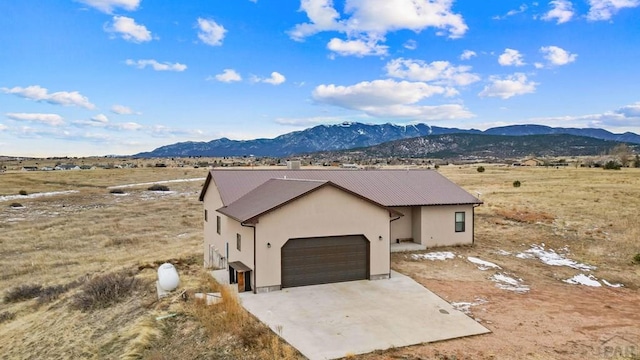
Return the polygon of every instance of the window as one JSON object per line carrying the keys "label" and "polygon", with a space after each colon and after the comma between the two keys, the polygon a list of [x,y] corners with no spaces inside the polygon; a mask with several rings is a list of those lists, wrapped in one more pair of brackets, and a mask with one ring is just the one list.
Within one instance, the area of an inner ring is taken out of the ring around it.
{"label": "window", "polygon": [[204,220],[205,222],[208,221],[208,210],[205,209],[204,212]]}
{"label": "window", "polygon": [[221,220],[220,216],[216,216],[216,228],[217,234],[221,234]]}
{"label": "window", "polygon": [[237,234],[237,250],[240,251],[241,251],[241,235],[239,234]]}
{"label": "window", "polygon": [[465,230],[465,212],[456,212],[455,215],[455,232],[464,232]]}

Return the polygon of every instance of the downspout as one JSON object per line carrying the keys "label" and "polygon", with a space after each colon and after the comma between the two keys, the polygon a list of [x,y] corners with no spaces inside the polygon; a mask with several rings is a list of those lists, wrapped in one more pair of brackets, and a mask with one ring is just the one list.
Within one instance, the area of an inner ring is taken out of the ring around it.
{"label": "downspout", "polygon": [[[389,233],[389,278],[391,278],[391,233]],[[390,223],[397,220],[401,218],[403,216],[398,216],[395,218],[390,220]]]}
{"label": "downspout", "polygon": [[482,205],[482,203],[478,204],[474,204],[472,208],[472,245],[476,244],[475,243],[475,208]]}
{"label": "downspout", "polygon": [[253,228],[253,268],[254,276],[253,289],[253,293],[256,294],[257,286],[256,262],[256,229],[255,225],[251,226],[252,225],[247,225],[243,223],[242,222],[240,226]]}

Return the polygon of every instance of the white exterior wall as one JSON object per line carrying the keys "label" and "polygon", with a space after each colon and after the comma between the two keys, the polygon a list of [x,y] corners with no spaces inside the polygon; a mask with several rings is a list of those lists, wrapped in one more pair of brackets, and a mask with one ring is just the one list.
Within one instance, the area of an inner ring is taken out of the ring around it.
{"label": "white exterior wall", "polygon": [[[392,242],[396,242],[397,239],[404,239],[413,238],[412,223],[412,207],[393,207],[393,209],[405,215],[398,219],[391,222],[390,227],[391,234],[390,238]],[[417,242],[415,238],[413,242]]]}
{"label": "white exterior wall", "polygon": [[[221,216],[221,234],[224,234],[224,232],[227,227],[227,217],[217,212],[216,209],[222,208],[222,201],[219,195],[219,193],[213,182],[211,182],[203,200],[204,208],[208,214],[208,220],[204,222],[204,263],[205,267],[220,267],[219,257],[226,257],[225,243],[222,236],[222,235],[217,234],[216,216]],[[211,254],[211,251],[215,251],[218,255],[213,254]]]}
{"label": "white exterior wall", "polygon": [[[257,248],[256,255],[256,280],[255,284],[258,288],[277,287],[281,286],[281,247],[291,238],[351,235],[363,235],[370,241],[370,277],[390,274],[390,245],[389,241],[390,227],[390,219],[388,211],[357,197],[335,188],[327,186],[311,193],[261,217],[256,225]],[[267,248],[267,243],[271,243],[271,248]],[[381,235],[383,240],[378,240]]]}
{"label": "white exterior wall", "polygon": [[[420,225],[420,243],[428,247],[457,245],[473,243],[473,234],[474,230],[473,217],[473,205],[449,205],[445,206],[424,206],[419,209]],[[465,212],[465,232],[455,232],[455,212]],[[414,230],[417,230],[414,225]]]}

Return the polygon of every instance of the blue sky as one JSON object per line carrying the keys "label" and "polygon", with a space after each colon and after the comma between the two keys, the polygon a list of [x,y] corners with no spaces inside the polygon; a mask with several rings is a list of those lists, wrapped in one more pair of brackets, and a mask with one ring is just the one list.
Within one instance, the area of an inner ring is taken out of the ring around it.
{"label": "blue sky", "polygon": [[252,0],[171,1],[167,0],[6,0],[0,2],[0,155],[29,156],[78,156],[137,153],[180,141],[207,141],[224,136],[233,139],[267,138],[316,125],[348,121],[407,124],[421,122],[437,126],[484,129],[495,126],[530,123],[572,127],[600,127],[615,132],[640,132],[640,0],[469,1],[437,0],[304,0],[300,1]]}

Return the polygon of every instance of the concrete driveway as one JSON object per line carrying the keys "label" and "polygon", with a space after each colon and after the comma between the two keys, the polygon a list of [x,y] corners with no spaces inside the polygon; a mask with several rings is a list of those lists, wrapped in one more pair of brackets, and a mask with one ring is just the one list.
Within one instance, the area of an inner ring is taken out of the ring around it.
{"label": "concrete driveway", "polygon": [[383,349],[406,346],[486,333],[487,329],[461,312],[456,310],[448,303],[407,276],[393,272],[391,279],[371,281],[367,280],[292,288],[264,294],[241,293],[240,298],[244,307],[311,360],[340,358],[352,354],[361,354]]}

